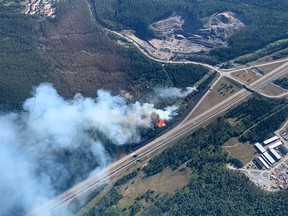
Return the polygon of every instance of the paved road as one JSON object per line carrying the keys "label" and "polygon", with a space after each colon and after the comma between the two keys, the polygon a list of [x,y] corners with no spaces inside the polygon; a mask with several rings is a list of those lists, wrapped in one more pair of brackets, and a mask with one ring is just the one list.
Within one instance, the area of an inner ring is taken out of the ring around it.
{"label": "paved road", "polygon": [[[191,113],[178,125],[169,131],[131,154],[126,156],[115,162],[99,173],[83,181],[47,203],[27,214],[27,216],[49,215],[58,209],[64,207],[70,202],[78,196],[94,190],[102,184],[109,180],[110,177],[126,169],[135,165],[135,160],[131,155],[137,155],[137,159],[145,158],[148,155],[161,149],[169,147],[173,142],[214,117],[225,111],[249,96],[253,93],[242,88],[241,90],[215,106],[199,115],[197,117],[191,118]],[[201,65],[216,71],[220,74],[220,79],[226,72],[224,73],[218,68],[207,64],[189,61],[168,61],[156,59],[148,53],[138,44],[129,38],[117,32],[106,29],[106,30],[126,39],[135,45],[143,53],[149,58],[161,63],[192,64]],[[270,82],[284,72],[280,70],[276,70],[264,76],[251,85],[252,88],[257,89]],[[280,60],[263,64],[261,66],[287,61],[287,59],[283,60]],[[246,68],[242,68],[242,69],[232,70],[226,71],[230,73]],[[255,66],[250,66],[245,69],[248,69]]]}
{"label": "paved road", "polygon": [[[58,208],[64,206],[76,197],[87,192],[94,190],[106,181],[112,176],[126,169],[135,165],[135,160],[131,155],[137,155],[137,159],[141,159],[152,153],[157,151],[161,149],[169,147],[175,140],[183,136],[188,133],[195,128],[200,126],[204,123],[238,103],[253,93],[244,89],[243,89],[228,98],[210,109],[197,116],[193,118],[189,118],[190,114],[178,125],[163,135],[134,152],[130,155],[126,156],[112,164],[100,173],[87,179],[71,188],[48,203],[41,207],[26,215],[49,215],[50,212],[52,212]],[[255,89],[261,88],[264,85],[277,77],[284,72],[281,70],[276,71],[270,74],[264,76],[252,84],[250,85]]]}
{"label": "paved road", "polygon": [[181,60],[177,61],[171,60],[166,60],[158,59],[145,50],[146,49],[137,43],[137,42],[130,38],[125,35],[115,31],[109,30],[111,29],[104,28],[104,30],[117,35],[122,38],[128,41],[138,48],[145,56],[155,61],[162,63],[184,64],[192,64],[201,65],[208,68],[212,70],[214,70],[221,74],[222,72],[227,73],[227,72],[231,73],[244,70],[247,69],[251,69],[255,67],[267,66],[270,65],[278,63],[287,62],[288,58],[272,61],[263,63],[255,64],[247,66],[239,66],[239,68],[235,69],[236,68],[230,69],[220,69],[219,67],[210,65],[205,63],[197,62],[186,60]]}
{"label": "paved road", "polygon": [[[155,61],[162,63],[184,64],[194,64],[203,66],[208,68],[219,73],[221,75],[220,76],[214,85],[219,81],[222,76],[226,76],[244,86],[244,85],[249,86],[232,76],[231,77],[231,73],[244,70],[251,69],[255,67],[267,66],[270,65],[280,63],[284,63],[284,64],[272,71],[270,74],[274,72],[273,71],[281,69],[287,66],[288,64],[288,60],[287,58],[273,61],[269,62],[262,63],[246,66],[235,69],[221,69],[220,71],[219,67],[210,65],[205,63],[196,62],[187,60],[174,61],[170,60],[163,60],[155,58],[155,57],[145,50],[146,49],[133,40],[125,35],[118,32],[107,29],[104,29],[107,31],[117,35],[120,37],[125,39],[130,42],[135,46],[147,57]],[[273,96],[265,94],[264,94],[258,90],[261,90],[259,89],[256,91],[263,96],[265,97],[274,98],[281,98],[287,95],[288,93],[284,93],[280,95],[276,96]],[[276,79],[286,73],[283,73],[283,74],[275,78]],[[206,96],[208,92],[204,95],[205,96]]]}

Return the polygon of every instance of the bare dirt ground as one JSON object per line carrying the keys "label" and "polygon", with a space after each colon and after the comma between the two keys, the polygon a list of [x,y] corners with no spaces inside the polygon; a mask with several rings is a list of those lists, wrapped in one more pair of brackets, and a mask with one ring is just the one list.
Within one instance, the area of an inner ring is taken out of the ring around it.
{"label": "bare dirt ground", "polygon": [[55,12],[54,3],[60,1],[58,0],[25,0],[25,4],[26,8],[24,12],[24,13],[29,14],[36,14],[45,16],[54,17],[55,16]]}
{"label": "bare dirt ground", "polygon": [[174,15],[166,19],[155,22],[150,25],[150,28],[154,34],[155,37],[145,41],[136,37],[133,31],[123,31],[121,33],[133,40],[155,57],[164,60],[170,60],[178,54],[201,53],[207,53],[212,49],[219,47],[227,46],[227,38],[231,36],[236,31],[244,27],[244,23],[240,21],[236,14],[229,12],[223,12],[211,16],[203,19],[204,26],[200,27],[196,25],[186,23],[187,16],[183,15]]}

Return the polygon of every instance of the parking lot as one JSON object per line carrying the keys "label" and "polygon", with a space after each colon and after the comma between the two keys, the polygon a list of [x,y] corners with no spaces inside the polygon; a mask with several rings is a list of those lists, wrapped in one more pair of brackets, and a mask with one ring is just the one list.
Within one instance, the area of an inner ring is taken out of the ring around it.
{"label": "parking lot", "polygon": [[286,157],[281,159],[275,166],[265,170],[259,170],[256,166],[252,161],[245,165],[243,169],[240,169],[248,178],[258,186],[265,190],[270,191],[278,191],[282,189],[287,189],[288,187],[288,157],[286,156]]}

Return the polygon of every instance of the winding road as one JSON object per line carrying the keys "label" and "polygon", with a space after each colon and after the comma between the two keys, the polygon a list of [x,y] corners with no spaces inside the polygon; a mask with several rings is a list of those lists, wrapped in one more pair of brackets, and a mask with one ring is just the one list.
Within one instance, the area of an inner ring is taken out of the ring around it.
{"label": "winding road", "polygon": [[[234,106],[253,94],[252,92],[242,88],[241,90],[204,112],[197,116],[192,118],[192,114],[198,105],[191,111],[183,121],[169,131],[131,154],[126,156],[115,162],[97,174],[81,182],[42,206],[28,213],[27,216],[50,215],[61,209],[65,209],[68,204],[77,197],[90,192],[94,190],[104,183],[109,180],[109,178],[131,167],[135,166],[135,155],[137,159],[143,159],[155,152],[170,147],[178,139],[186,135],[192,131],[233,106]],[[287,59],[280,60],[239,69],[229,70],[222,71],[217,67],[202,63],[190,61],[182,61],[160,60],[155,58],[145,51],[139,44],[127,37],[117,32],[106,29],[106,31],[117,35],[129,41],[133,44],[147,57],[155,61],[163,63],[188,64],[194,64],[201,65],[210,69],[218,72],[220,75],[217,82],[224,76],[231,78],[230,74],[237,71],[251,68],[257,66],[263,66],[283,62],[285,66],[282,65],[268,74],[262,77],[250,85],[251,88],[256,91],[268,83],[282,75],[287,74],[288,71],[284,68],[288,65]],[[210,92],[208,91],[202,99]],[[198,104],[202,103],[201,99]],[[236,81],[241,83],[238,79]]]}
{"label": "winding road", "polygon": [[[167,148],[173,144],[178,139],[189,133],[193,130],[237,104],[252,94],[252,92],[242,88],[241,90],[215,106],[193,118],[191,116],[194,110],[180,123],[169,131],[146,145],[132,153],[115,162],[97,174],[83,181],[42,206],[27,214],[27,216],[50,215],[56,211],[64,208],[73,200],[79,196],[85,194],[94,190],[102,184],[109,180],[109,178],[135,165],[135,158],[140,160],[145,158],[151,154],[163,149]],[[279,68],[264,76],[250,85],[255,91],[283,74],[287,73],[287,69]]]}

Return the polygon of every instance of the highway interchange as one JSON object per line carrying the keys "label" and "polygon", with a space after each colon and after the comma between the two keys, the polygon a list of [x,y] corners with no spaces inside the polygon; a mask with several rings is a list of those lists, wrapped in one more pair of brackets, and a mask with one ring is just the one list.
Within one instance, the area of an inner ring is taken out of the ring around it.
{"label": "highway interchange", "polygon": [[[97,174],[81,182],[44,205],[27,214],[32,216],[39,215],[49,215],[53,212],[66,206],[70,202],[77,197],[81,195],[86,194],[94,190],[102,184],[109,180],[113,176],[124,170],[126,170],[135,165],[135,158],[138,160],[142,160],[151,154],[156,152],[160,149],[164,149],[170,146],[178,139],[189,133],[192,130],[202,125],[216,116],[217,116],[238,103],[242,101],[253,93],[252,91],[247,91],[247,89],[241,89],[241,90],[206,111],[195,117],[191,117],[193,112],[197,107],[197,105],[187,116],[183,121],[169,131],[131,154],[126,156],[115,162]],[[251,84],[250,87],[255,91],[278,77],[288,73],[287,68],[288,64],[287,59],[280,61],[286,62],[280,66]],[[238,70],[234,70],[223,72],[217,69],[220,75],[212,86],[213,87],[218,80],[223,76],[231,78],[230,74]],[[277,63],[275,62],[271,63],[267,63],[265,65]],[[208,91],[203,97],[202,99],[210,92]],[[198,104],[202,101],[201,99]]]}
{"label": "highway interchange", "polygon": [[[187,115],[185,119],[176,126],[161,136],[132,153],[115,162],[98,173],[81,182],[42,206],[41,206],[26,214],[28,216],[49,215],[60,209],[65,210],[66,207],[71,201],[80,196],[91,192],[109,180],[113,176],[136,165],[135,164],[135,160],[141,160],[158,151],[169,147],[178,139],[184,136],[196,128],[202,125],[245,99],[253,93],[244,88],[219,103],[215,106],[207,110],[196,117],[192,117],[192,114],[197,107],[209,93],[208,91],[189,114]],[[260,78],[249,86],[253,91],[257,92],[261,87],[283,75],[288,73],[288,59],[283,59],[272,62],[269,62],[237,69],[227,70],[221,70],[217,67],[201,63],[189,61],[182,61],[160,60],[155,58],[148,53],[138,44],[129,38],[117,32],[106,29],[106,30],[126,39],[132,43],[144,54],[151,59],[161,63],[188,64],[196,64],[201,65],[219,73],[219,76],[211,87],[212,88],[223,77],[227,77],[243,85],[244,84],[232,77],[231,73],[247,69],[250,69],[256,66],[265,66],[282,62],[283,64],[266,75]]]}

